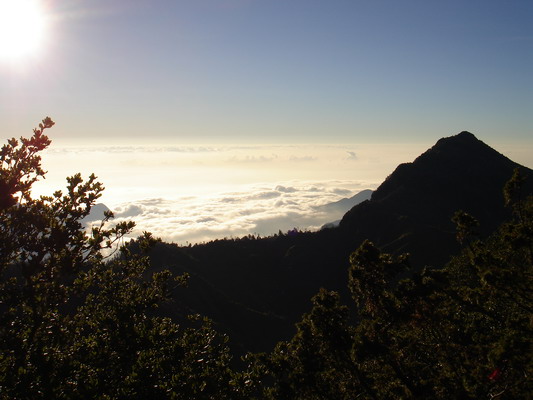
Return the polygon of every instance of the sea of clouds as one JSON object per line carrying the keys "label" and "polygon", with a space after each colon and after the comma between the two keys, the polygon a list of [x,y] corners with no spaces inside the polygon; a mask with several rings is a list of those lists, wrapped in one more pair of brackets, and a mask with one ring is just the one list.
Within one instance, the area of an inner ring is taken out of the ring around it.
{"label": "sea of clouds", "polygon": [[336,181],[274,186],[260,185],[248,187],[242,191],[224,192],[209,196],[192,196],[172,199],[164,198],[150,198],[120,204],[114,207],[115,221],[134,220],[137,225],[134,236],[144,231],[150,231],[168,241],[182,244],[202,242],[218,238],[240,237],[249,234],[267,236],[276,233],[280,230],[284,232],[296,228],[302,230],[318,230],[325,224],[340,219],[346,210],[329,205],[343,198],[353,196],[355,187],[365,189],[356,182],[346,182]]}
{"label": "sea of clouds", "polygon": [[115,221],[132,220],[137,224],[133,236],[148,231],[166,241],[182,244],[202,242],[219,238],[241,237],[248,234],[265,236],[292,229],[314,230],[339,219],[348,210],[327,205],[352,196],[364,189],[375,189],[400,162],[410,161],[421,152],[416,146],[372,144],[360,145],[280,145],[220,146],[98,146],[52,147],[43,156],[43,166],[48,170],[47,179],[36,185],[34,194],[48,194],[65,185],[65,177],[80,172],[86,177],[94,172],[107,188],[100,200],[115,213]]}

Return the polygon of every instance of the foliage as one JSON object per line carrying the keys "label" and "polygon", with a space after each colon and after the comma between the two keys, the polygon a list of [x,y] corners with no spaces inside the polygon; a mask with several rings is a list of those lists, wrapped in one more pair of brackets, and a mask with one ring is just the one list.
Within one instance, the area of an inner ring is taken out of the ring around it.
{"label": "foliage", "polygon": [[469,245],[443,269],[426,269],[412,273],[409,279],[398,280],[408,267],[407,256],[394,257],[382,253],[370,242],[366,241],[352,254],[348,285],[354,300],[352,316],[336,294],[322,290],[313,300],[313,308],[298,325],[296,335],[288,342],[279,343],[273,353],[256,357],[257,368],[262,371],[264,382],[269,382],[263,392],[265,399],[345,399],[360,398],[377,399],[402,398],[527,399],[533,391],[532,373],[533,309],[533,198],[523,199],[515,194],[522,179],[516,174],[505,188],[507,202],[514,210],[515,218],[502,226],[498,232],[484,242],[474,238],[472,232],[478,222],[468,214],[459,211],[455,216],[459,241],[469,238]]}
{"label": "foliage", "polygon": [[[216,334],[208,320],[184,321],[186,328],[169,319],[153,314],[159,305],[167,300],[173,287],[185,283],[185,276],[173,276],[167,271],[148,274],[149,261],[145,254],[133,255],[121,242],[134,226],[134,222],[122,222],[109,227],[113,214],[108,212],[103,221],[88,232],[81,223],[104,189],[93,174],[85,182],[79,174],[68,178],[66,191],[34,199],[31,195],[31,185],[45,175],[39,153],[51,144],[44,131],[55,124],[50,118],[45,118],[30,139],[11,139],[1,149],[0,188],[0,397],[5,399],[42,398],[116,398],[234,399],[246,397],[246,382],[230,368],[231,359],[224,335]],[[158,240],[146,233],[135,241],[146,251]],[[114,257],[104,256],[103,250],[121,249]]]}
{"label": "foliage", "polygon": [[311,312],[303,317],[302,321],[297,326],[297,333],[290,342],[280,342],[276,347],[271,355],[262,354],[256,357],[256,367],[263,373],[268,373],[274,384],[270,387],[265,388],[264,397],[271,399],[351,399],[354,391],[354,385],[357,380],[357,368],[349,356],[353,338],[353,333],[348,320],[348,308],[340,304],[338,293],[322,290],[312,299],[313,307]]}
{"label": "foliage", "polygon": [[[338,292],[346,305],[350,296],[346,283],[350,255],[366,238],[383,252],[397,255],[408,251],[411,271],[418,271],[427,265],[442,267],[454,255],[458,254],[462,246],[454,237],[454,224],[450,219],[458,209],[476,217],[480,225],[465,225],[463,246],[472,244],[477,237],[487,237],[511,216],[511,209],[504,207],[502,188],[518,165],[521,175],[533,175],[532,169],[520,166],[469,134],[464,133],[441,140],[432,148],[412,162],[399,167],[374,193],[370,201],[359,204],[346,214],[340,227],[290,235],[286,232],[269,237],[251,237],[220,239],[201,244],[182,246],[176,243],[159,243],[150,254],[154,269],[169,268],[177,274],[190,273],[189,290],[180,290],[174,297],[178,306],[165,308],[179,318],[182,309],[193,310],[212,319],[218,328],[230,334],[232,349],[238,353],[271,351],[278,341],[287,340],[295,334],[295,325],[310,308],[309,300],[322,287]],[[520,190],[522,198],[533,193],[533,179],[528,179]]]}
{"label": "foliage", "polygon": [[[354,302],[345,306],[339,293],[322,289],[312,298],[312,310],[303,316],[291,341],[280,342],[271,353],[247,355],[248,369],[236,373],[225,336],[216,331],[209,320],[196,316],[181,320],[165,317],[161,306],[175,294],[174,288],[186,284],[186,276],[152,267],[147,254],[160,241],[147,232],[124,247],[123,240],[135,225],[131,221],[111,225],[112,213],[107,213],[103,221],[88,231],[81,222],[104,190],[93,174],[85,182],[79,174],[67,179],[67,189],[36,199],[31,196],[31,185],[45,175],[39,153],[51,144],[44,132],[55,124],[46,117],[30,139],[10,139],[0,153],[0,399],[78,398],[264,399],[402,399],[423,398],[446,399],[527,399],[533,391],[533,361],[531,357],[533,334],[533,198],[524,198],[524,178],[517,169],[504,189],[503,200],[512,210],[512,219],[484,242],[477,238],[478,221],[463,210],[453,215],[458,241],[465,245],[462,253],[441,269],[429,268],[410,270],[409,255],[393,256],[381,252],[371,241],[364,241],[350,257],[348,288]],[[270,265],[259,250],[259,241],[252,237],[240,239],[239,246],[249,248],[254,256],[246,260],[224,241],[204,245],[214,258],[227,251],[244,281],[252,278],[264,280],[266,293],[300,279],[326,279],[302,267],[326,262],[332,275],[338,276],[338,256],[322,251],[340,237],[327,231],[319,236],[306,233],[279,235],[268,240],[273,249],[283,249],[283,261],[277,270],[244,268]],[[183,263],[205,253],[192,247],[182,254]],[[269,297],[249,288],[247,295],[266,303]],[[213,279],[237,276],[226,268],[220,268]],[[290,272],[284,279],[280,267]]]}

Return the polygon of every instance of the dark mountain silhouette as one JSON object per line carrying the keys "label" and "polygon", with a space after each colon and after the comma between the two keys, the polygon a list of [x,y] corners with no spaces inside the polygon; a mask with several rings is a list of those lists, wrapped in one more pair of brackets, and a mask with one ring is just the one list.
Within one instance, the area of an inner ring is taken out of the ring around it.
{"label": "dark mountain silhouette", "polygon": [[[316,207],[318,211],[326,212],[329,214],[336,214],[342,216],[348,211],[355,206],[365,201],[370,199],[373,191],[369,189],[366,189],[359,192],[353,196],[349,198],[344,198],[335,202],[330,203],[320,206]],[[340,222],[340,218],[339,220],[327,223],[321,228],[332,228],[338,226]]]}
{"label": "dark mountain silhouette", "polygon": [[316,207],[319,210],[329,212],[340,212],[345,213],[356,205],[370,199],[373,191],[369,189],[366,189],[359,192],[353,196],[349,198],[344,198],[335,202],[328,203],[324,205]]}
{"label": "dark mountain silhouette", "polygon": [[[355,207],[346,214],[339,225],[348,234],[370,239],[385,251],[396,253],[405,251],[412,253],[412,262],[419,265],[424,264],[442,265],[449,257],[450,253],[456,253],[459,248],[454,236],[455,226],[450,220],[456,211],[462,210],[474,216],[480,221],[479,233],[484,236],[496,229],[508,215],[509,210],[503,207],[503,187],[516,167],[520,167],[524,175],[530,175],[532,171],[528,168],[522,167],[496,151],[468,132],[462,132],[458,135],[439,140],[435,145],[411,163],[401,164],[379,187],[373,194],[370,201]],[[530,181],[525,189],[531,191]]]}
{"label": "dark mountain silhouette", "polygon": [[[517,166],[522,170],[523,175],[533,177],[532,171],[515,163],[491,148],[466,131],[457,135],[442,139],[413,162],[400,165],[367,200],[353,207],[343,218],[339,227],[315,232],[291,232],[261,239],[251,236],[238,239],[216,240],[205,244],[185,247],[164,243],[159,244],[151,254],[154,269],[168,268],[177,273],[186,272],[191,276],[188,288],[175,290],[173,301],[162,310],[167,315],[174,316],[197,312],[212,318],[220,329],[229,333],[237,353],[247,350],[268,352],[277,341],[290,338],[294,333],[294,324],[310,307],[309,299],[322,287],[340,292],[342,297],[349,297],[346,287],[349,256],[367,237],[388,253],[411,252],[413,268],[420,268],[426,265],[441,266],[459,250],[451,217],[458,210],[464,210],[480,220],[479,234],[487,235],[507,217],[509,211],[504,207],[502,188]],[[523,194],[533,192],[530,178]]]}
{"label": "dark mountain silhouette", "polygon": [[105,218],[104,217],[104,212],[109,212],[110,210],[105,204],[101,203],[96,203],[91,209],[90,213],[86,217],[81,220],[82,223],[87,223],[96,221],[100,221]]}

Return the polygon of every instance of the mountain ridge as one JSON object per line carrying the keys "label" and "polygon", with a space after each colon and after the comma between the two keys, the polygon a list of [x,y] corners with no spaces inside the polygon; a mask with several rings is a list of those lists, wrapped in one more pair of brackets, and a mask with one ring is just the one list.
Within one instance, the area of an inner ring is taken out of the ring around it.
{"label": "mountain ridge", "polygon": [[[357,193],[349,198],[344,198],[335,202],[325,204],[317,207],[317,211],[334,212],[342,212],[343,215],[352,208],[357,205],[365,201],[370,199],[373,192],[374,191],[370,189],[366,189]],[[340,224],[341,218],[332,222],[325,223],[320,229],[328,229],[336,227]]]}
{"label": "mountain ridge", "polygon": [[[475,137],[472,133],[464,131],[456,135],[440,139],[436,144],[416,158],[413,162],[400,164],[374,192],[368,204],[363,203],[353,208],[345,214],[340,224],[341,229],[357,234],[364,234],[387,252],[407,251],[415,254],[413,261],[418,264],[441,264],[446,262],[450,249],[456,252],[460,249],[454,240],[454,226],[450,219],[456,211],[462,210],[472,215],[480,221],[479,234],[486,235],[493,231],[509,215],[509,211],[504,207],[503,186],[510,178],[515,168],[519,168],[525,176],[531,175],[533,171],[514,162]],[[430,244],[428,239],[437,239],[446,242],[443,252],[437,249],[431,252],[425,251],[422,247]],[[375,227],[371,220],[380,221],[379,225],[388,227],[386,232]],[[421,245],[402,244],[408,239]],[[528,191],[532,189],[531,182],[528,182]]]}
{"label": "mountain ridge", "polygon": [[[489,235],[510,213],[504,206],[502,190],[505,183],[510,179],[515,168],[519,168],[524,176],[533,177],[532,171],[508,159],[467,132],[462,132],[457,135],[442,139],[412,162],[400,164],[368,199],[355,206],[345,214],[339,227],[315,232],[296,232],[263,238],[251,237],[215,240],[204,244],[185,247],[167,243],[159,243],[151,254],[153,268],[168,268],[177,273],[189,273],[192,292],[181,290],[174,292],[172,302],[163,309],[168,317],[184,309],[209,316],[221,330],[231,334],[233,348],[239,353],[247,351],[269,351],[276,342],[290,338],[295,332],[294,324],[310,307],[309,299],[321,288],[338,291],[345,300],[351,296],[346,287],[349,255],[365,240],[369,239],[385,252],[396,254],[409,252],[412,266],[417,269],[427,265],[438,267],[443,266],[460,248],[455,238],[455,225],[450,221],[455,211],[462,209],[480,220],[480,235]],[[524,189],[524,193],[533,193],[532,183],[530,178]]]}

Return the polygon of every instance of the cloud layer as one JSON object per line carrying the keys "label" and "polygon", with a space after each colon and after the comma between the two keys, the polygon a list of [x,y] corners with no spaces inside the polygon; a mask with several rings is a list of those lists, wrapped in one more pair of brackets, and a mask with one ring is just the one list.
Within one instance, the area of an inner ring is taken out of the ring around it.
{"label": "cloud layer", "polygon": [[200,196],[171,199],[161,198],[149,198],[120,204],[114,208],[116,222],[133,219],[137,225],[134,236],[144,231],[149,231],[169,242],[176,242],[180,244],[195,243],[226,237],[238,237],[250,234],[265,236],[295,228],[306,230],[316,230],[326,223],[337,220],[342,217],[342,212],[321,207],[326,204],[337,201],[344,197],[348,197],[365,188],[357,182],[334,181],[299,184],[294,182],[290,185],[258,186],[249,187],[246,191],[221,193],[213,196]]}
{"label": "cloud layer", "polygon": [[65,185],[65,177],[81,172],[84,177],[94,172],[107,188],[100,201],[115,212],[116,220],[133,219],[137,224],[135,235],[147,230],[167,241],[183,244],[200,242],[220,238],[255,234],[263,236],[295,228],[313,230],[342,217],[344,211],[321,206],[351,196],[364,189],[375,189],[399,163],[411,161],[421,152],[417,147],[379,144],[362,144],[358,145],[311,145],[171,146],[128,146],[51,148],[43,158],[43,165],[49,172],[46,181],[38,183],[34,194],[49,194]]}
{"label": "cloud layer", "polygon": [[150,198],[119,204],[114,209],[117,222],[127,219],[133,219],[137,225],[134,236],[148,230],[167,241],[183,244],[201,242],[224,237],[238,237],[250,234],[265,236],[295,228],[309,230],[316,230],[326,223],[339,219],[343,214],[337,210],[329,210],[321,206],[333,202],[357,192],[356,188],[366,189],[356,182],[332,182],[322,183],[318,182],[314,184],[263,186],[248,187],[246,191],[221,193],[213,196],[201,196],[172,199],[158,198]]}

